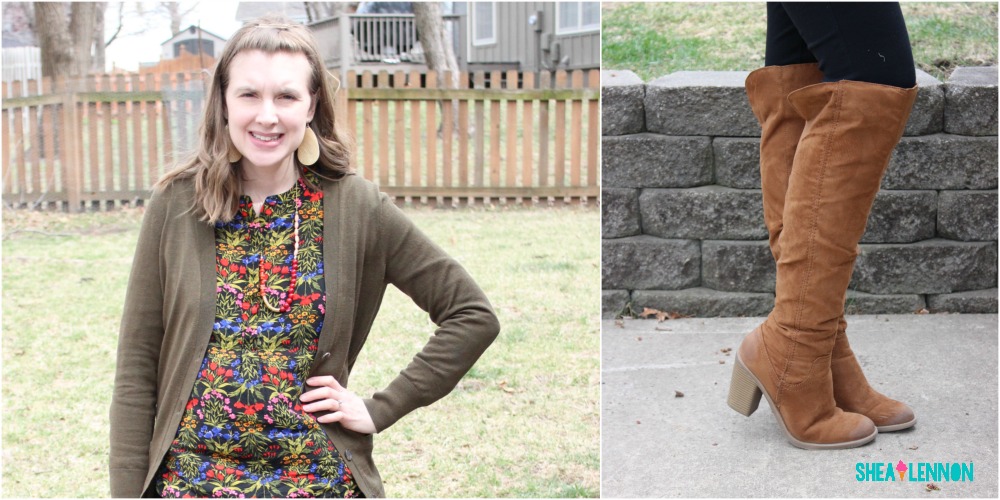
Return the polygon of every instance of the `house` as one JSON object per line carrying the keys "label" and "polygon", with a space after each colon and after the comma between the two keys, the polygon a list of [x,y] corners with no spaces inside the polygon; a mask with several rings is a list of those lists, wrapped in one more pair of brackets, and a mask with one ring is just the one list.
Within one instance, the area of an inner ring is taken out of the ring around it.
{"label": "house", "polygon": [[466,2],[457,5],[466,19],[464,43],[466,71],[516,69],[514,70],[533,72],[562,69],[567,70],[600,68],[600,2]]}
{"label": "house", "polygon": [[2,10],[2,57],[2,82],[7,83],[19,80],[25,84],[29,80],[38,80],[42,79],[40,50],[37,46],[32,25],[32,16],[25,4],[18,2],[4,2]]}
{"label": "house", "polygon": [[[446,27],[451,33],[459,68],[465,71],[496,70],[541,71],[562,69],[567,70],[600,68],[600,2],[446,2],[443,8]],[[406,2],[362,2],[355,13],[346,12],[337,17],[317,21],[309,24],[318,39],[327,67],[340,69],[342,76],[349,68],[358,71],[425,71],[426,67],[411,9],[406,8]]]}
{"label": "house", "polygon": [[176,33],[172,37],[161,44],[161,55],[160,60],[164,61],[180,57],[183,52],[194,55],[203,54],[216,58],[220,55],[227,39],[192,25],[187,28]]}

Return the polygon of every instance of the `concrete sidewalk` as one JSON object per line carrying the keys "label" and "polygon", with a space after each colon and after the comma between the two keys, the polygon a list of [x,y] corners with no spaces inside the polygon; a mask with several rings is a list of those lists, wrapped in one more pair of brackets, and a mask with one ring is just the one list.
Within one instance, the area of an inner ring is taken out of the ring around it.
{"label": "concrete sidewalk", "polygon": [[[850,342],[870,382],[879,391],[912,405],[919,423],[908,431],[880,434],[873,443],[850,450],[806,451],[788,444],[765,400],[749,419],[728,408],[726,401],[735,352],[723,353],[722,349],[737,348],[742,337],[761,322],[762,318],[685,319],[659,323],[655,320],[604,320],[602,327],[602,497],[997,497],[998,445],[998,315],[888,315],[848,317]],[[866,482],[855,479],[857,462],[897,463],[973,462],[973,482],[927,481]],[[926,492],[927,483],[932,482],[941,490]]]}

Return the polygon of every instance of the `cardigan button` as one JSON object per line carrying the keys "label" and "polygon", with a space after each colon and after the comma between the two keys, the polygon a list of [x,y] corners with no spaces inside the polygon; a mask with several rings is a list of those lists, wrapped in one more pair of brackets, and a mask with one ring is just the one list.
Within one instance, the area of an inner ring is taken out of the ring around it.
{"label": "cardigan button", "polygon": [[345,458],[349,461],[352,461],[352,457],[353,458],[351,450],[347,449],[344,454]]}

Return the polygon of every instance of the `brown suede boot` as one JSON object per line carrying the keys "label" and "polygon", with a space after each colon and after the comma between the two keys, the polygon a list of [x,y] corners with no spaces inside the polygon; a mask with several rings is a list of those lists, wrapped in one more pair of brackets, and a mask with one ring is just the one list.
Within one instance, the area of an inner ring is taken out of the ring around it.
{"label": "brown suede boot", "polygon": [[[782,227],[782,212],[794,155],[806,121],[791,106],[787,99],[788,94],[803,87],[821,82],[823,77],[816,62],[784,66],[770,66],[753,71],[746,80],[746,88],[751,107],[762,128],[760,152],[760,160],[765,224],[768,230],[770,247],[776,262],[780,256],[779,237]],[[841,313],[831,366],[836,405],[846,411],[865,415],[873,421],[880,432],[889,432],[912,427],[916,421],[913,411],[909,406],[880,394],[871,387],[850,347],[846,334],[846,321]]]}
{"label": "brown suede boot", "polygon": [[841,316],[832,357],[831,368],[834,385],[834,397],[838,406],[846,411],[863,414],[871,419],[877,427],[879,432],[891,432],[905,429],[915,426],[916,418],[913,411],[908,405],[887,397],[873,389],[867,380],[859,363],[850,346],[846,333],[847,322]]}
{"label": "brown suede boot", "polygon": [[775,308],[764,323],[744,340],[738,351],[730,393],[730,406],[747,416],[755,410],[763,393],[792,444],[805,448],[843,448],[861,445],[874,439],[878,430],[866,416],[845,412],[836,406],[830,363],[857,247],[889,156],[900,137],[917,91],[859,82],[818,83],[789,93],[788,101],[805,122],[796,152],[786,194],[779,240]]}
{"label": "brown suede boot", "polygon": [[782,229],[782,214],[794,157],[806,121],[793,109],[786,97],[793,91],[822,82],[823,76],[816,62],[783,66],[768,66],[751,72],[744,83],[751,107],[761,126],[760,155],[760,167],[765,225],[769,235],[769,244],[776,261],[780,253],[778,237]]}

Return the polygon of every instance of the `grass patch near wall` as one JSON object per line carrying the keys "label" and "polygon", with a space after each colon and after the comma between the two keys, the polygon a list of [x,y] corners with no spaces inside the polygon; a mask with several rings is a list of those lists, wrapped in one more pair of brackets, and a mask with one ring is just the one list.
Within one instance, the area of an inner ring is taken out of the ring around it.
{"label": "grass patch near wall", "polygon": [[[766,8],[764,3],[667,3],[604,3],[602,9],[602,67],[606,69],[632,70],[646,82],[676,71],[693,70],[753,70],[763,65],[766,30]],[[957,66],[997,65],[997,4],[993,2],[957,2],[953,3],[902,3],[902,10],[908,28],[916,66],[944,82]]]}
{"label": "grass patch near wall", "polygon": [[[473,275],[494,305],[502,326],[501,335],[452,394],[432,406],[417,410],[375,438],[375,457],[390,497],[594,497],[599,495],[599,211],[593,208],[568,207],[556,209],[497,208],[458,210],[405,209],[408,216]],[[108,412],[113,382],[118,325],[142,209],[76,214],[3,210],[3,484],[6,497],[108,497]],[[409,361],[433,332],[433,324],[407,297],[390,286],[368,342],[352,372],[351,389],[365,396],[384,387]]]}

